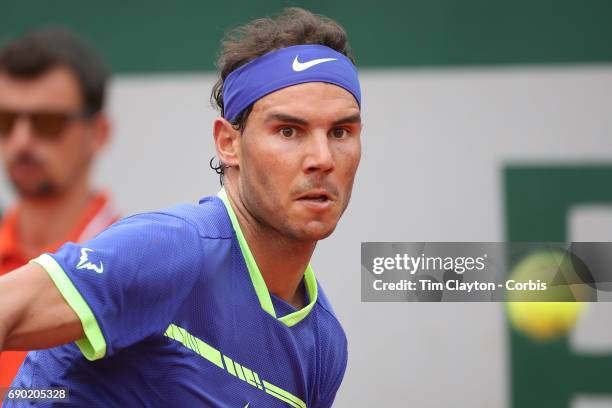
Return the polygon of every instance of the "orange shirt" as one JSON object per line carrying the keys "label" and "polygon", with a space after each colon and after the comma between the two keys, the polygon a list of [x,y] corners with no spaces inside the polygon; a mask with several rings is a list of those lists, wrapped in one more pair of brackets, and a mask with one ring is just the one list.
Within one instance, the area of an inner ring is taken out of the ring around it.
{"label": "orange shirt", "polygon": [[[87,207],[65,239],[44,249],[41,253],[57,251],[65,242],[83,242],[93,237],[119,218],[107,195],[102,192],[93,197]],[[6,213],[0,225],[0,276],[28,263],[30,259],[25,257],[19,243],[17,235],[18,208]],[[0,354],[0,387],[8,387],[11,383],[28,352],[22,351],[11,351]]]}

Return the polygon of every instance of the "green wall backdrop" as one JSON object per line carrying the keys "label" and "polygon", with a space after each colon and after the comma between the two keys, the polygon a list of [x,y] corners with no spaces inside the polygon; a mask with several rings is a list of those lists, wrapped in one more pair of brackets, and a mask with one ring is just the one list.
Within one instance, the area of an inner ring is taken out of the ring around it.
{"label": "green wall backdrop", "polygon": [[302,6],[337,19],[347,29],[361,67],[443,66],[494,64],[612,62],[612,48],[609,41],[612,37],[612,2],[604,0],[573,1],[569,0],[424,0],[375,2],[359,0],[321,1],[240,1],[215,2],[188,0],[173,2],[154,0],[143,2],[110,0],[101,2],[60,0],[51,2],[3,2],[0,14],[0,40],[34,27],[61,24],[71,27],[98,47],[115,72],[152,72],[213,70],[220,37],[226,28],[241,24],[253,18],[273,14],[288,6]]}
{"label": "green wall backdrop", "polygon": [[[507,241],[567,242],[567,215],[573,206],[587,203],[612,204],[612,190],[607,187],[612,179],[612,166],[604,164],[583,166],[571,165],[566,166],[541,164],[524,166],[517,165],[505,167],[504,176],[504,186],[505,190]],[[513,408],[570,408],[573,400],[579,393],[596,395],[601,394],[609,396],[612,392],[612,381],[609,375],[601,375],[612,372],[612,354],[581,355],[572,351],[566,336],[552,342],[542,343],[532,340],[509,327],[512,358],[511,366],[512,404]]]}

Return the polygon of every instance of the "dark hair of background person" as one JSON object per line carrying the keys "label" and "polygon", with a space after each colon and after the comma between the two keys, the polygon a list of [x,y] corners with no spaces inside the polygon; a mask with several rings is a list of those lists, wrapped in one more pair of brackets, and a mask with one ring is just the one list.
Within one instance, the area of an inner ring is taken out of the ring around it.
{"label": "dark hair of background person", "polygon": [[66,67],[74,73],[79,83],[84,104],[83,108],[86,114],[93,115],[104,109],[106,86],[109,74],[104,64],[95,52],[69,31],[63,28],[49,28],[38,30],[12,40],[0,50],[0,72],[6,74],[11,77],[24,79],[35,78],[44,74],[49,70],[59,67]]}
{"label": "dark hair of background person", "polygon": [[[346,56],[355,64],[354,57],[349,46],[346,32],[337,22],[324,16],[314,14],[301,8],[288,8],[275,18],[262,18],[231,30],[226,34],[221,43],[221,51],[217,61],[217,68],[219,72],[219,79],[212,88],[211,101],[219,109],[222,117],[224,113],[223,89],[224,81],[230,73],[239,67],[271,51],[296,45],[311,44],[317,44],[326,46]],[[241,111],[232,123],[236,130],[243,131],[253,104]],[[215,166],[213,157],[210,163],[211,167],[219,174],[222,185],[225,166],[221,161]]]}

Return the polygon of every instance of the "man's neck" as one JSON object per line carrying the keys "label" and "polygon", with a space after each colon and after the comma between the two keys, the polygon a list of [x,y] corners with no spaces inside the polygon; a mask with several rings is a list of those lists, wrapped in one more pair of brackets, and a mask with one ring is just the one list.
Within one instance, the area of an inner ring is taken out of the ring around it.
{"label": "man's neck", "polygon": [[89,186],[85,183],[79,183],[68,190],[56,195],[45,197],[22,198],[18,203],[18,211],[17,231],[20,245],[27,257],[33,257],[38,255],[47,248],[61,241],[65,240],[74,227],[79,218],[87,206],[92,196]]}
{"label": "man's neck", "polygon": [[304,273],[309,263],[317,242],[302,242],[291,240],[270,228],[263,227],[246,209],[237,192],[226,188],[227,193],[241,227],[244,236],[255,259],[269,292],[298,308],[304,307],[306,301],[303,280]]}

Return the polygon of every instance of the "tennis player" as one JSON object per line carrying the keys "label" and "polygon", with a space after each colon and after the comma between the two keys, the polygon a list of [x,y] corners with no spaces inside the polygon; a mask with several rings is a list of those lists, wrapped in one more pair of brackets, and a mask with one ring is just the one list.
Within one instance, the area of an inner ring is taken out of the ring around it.
{"label": "tennis player", "polygon": [[[360,157],[360,88],[356,68],[350,55],[345,33],[336,22],[300,9],[289,9],[276,19],[258,20],[229,33],[224,42],[219,64],[220,78],[212,93],[222,112],[214,124],[214,140],[225,187],[215,196],[203,198],[198,205],[182,205],[121,220],[85,244],[67,244],[58,251],[38,257],[27,266],[0,278],[0,339],[5,349],[46,349],[30,353],[12,386],[16,389],[68,387],[70,406],[330,407],[344,375],[347,361],[347,339],[309,264],[317,242],[331,234],[347,206]],[[7,407],[19,405],[13,399],[4,401]]]}

